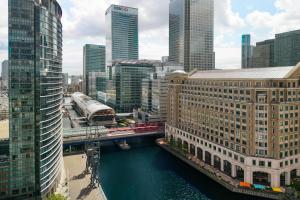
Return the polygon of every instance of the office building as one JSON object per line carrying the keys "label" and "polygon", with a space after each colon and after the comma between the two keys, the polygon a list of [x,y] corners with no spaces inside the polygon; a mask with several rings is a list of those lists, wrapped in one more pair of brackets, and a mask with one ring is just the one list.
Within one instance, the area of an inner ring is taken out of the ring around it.
{"label": "office building", "polygon": [[[275,35],[275,39],[266,40],[261,42],[256,43],[256,45],[253,50],[251,61],[251,68],[271,67],[276,66],[274,67],[281,66],[292,66],[297,64],[300,60],[300,30],[293,31],[277,34]],[[242,52],[243,54],[243,49]]]}
{"label": "office building", "polygon": [[[90,79],[89,74],[93,72],[105,72],[105,46],[100,45],[86,44],[83,48],[83,89],[85,94],[89,96],[92,96],[90,90],[88,89],[95,86],[97,91],[97,86],[88,84],[92,81],[88,80]],[[95,99],[96,96],[91,97]]]}
{"label": "office building", "polygon": [[189,74],[178,71],[169,76],[169,85],[167,107],[166,138],[170,143],[174,143],[200,160],[233,178],[253,184],[262,184],[277,187],[291,184],[291,180],[300,174],[300,140],[299,130],[300,94],[299,78],[300,74],[300,64],[294,67],[275,67],[251,69],[200,71]]}
{"label": "office building", "polygon": [[[251,66],[251,61],[252,57],[253,47],[251,44],[251,35],[249,34],[244,34],[246,35],[242,35],[242,68],[250,68]],[[264,66],[266,66],[265,64]]]}
{"label": "office building", "polygon": [[148,79],[152,76],[155,71],[156,67],[161,66],[161,62],[152,60],[129,60],[127,61],[114,62],[111,68],[111,75],[110,79],[107,83],[107,88],[106,92],[98,92],[98,100],[107,105],[114,108],[117,113],[131,113],[134,108],[140,108],[142,103],[142,79]]}
{"label": "office building", "polygon": [[2,81],[1,88],[6,89],[8,88],[8,75],[9,77],[8,70],[8,60],[6,60],[2,62],[2,68],[1,75]]}
{"label": "office building", "polygon": [[66,93],[68,89],[69,81],[69,77],[68,73],[64,73],[62,74],[63,78],[63,87],[64,93]]}
{"label": "office building", "polygon": [[88,90],[89,96],[93,98],[93,99],[97,99],[97,95],[99,91],[106,91],[106,73],[104,72],[89,72],[88,77]]}
{"label": "office building", "polygon": [[174,71],[183,69],[183,66],[164,66],[162,62],[162,66],[156,67],[155,73],[148,79],[143,79],[142,82],[143,87],[142,88],[142,104],[140,108],[135,111],[135,116],[140,120],[144,122],[166,122],[167,110],[166,108],[167,100],[168,83],[167,76]]}
{"label": "office building", "polygon": [[123,6],[115,5],[111,5],[107,10],[105,14],[106,18],[106,66],[112,66],[113,61],[119,60],[137,60],[139,57],[139,50],[138,45],[139,47],[138,26],[138,8],[132,8]]}
{"label": "office building", "polygon": [[214,0],[171,0],[169,7],[169,62],[175,63],[184,66],[185,71],[189,72],[194,69],[205,70],[211,70],[215,68],[214,38]]}
{"label": "office building", "polygon": [[[251,67],[255,68],[270,67],[274,67],[274,44],[275,40],[273,39],[269,40],[267,40],[260,42],[256,43],[256,46],[253,48],[252,63]],[[286,64],[285,66],[287,66]]]}
{"label": "office building", "polygon": [[299,61],[300,63],[300,30],[294,30],[296,31],[292,31],[278,34],[275,35],[275,55],[274,57],[275,61],[274,61],[276,66],[291,66],[296,65]]}
{"label": "office building", "polygon": [[62,25],[61,23],[62,11],[56,0],[8,0],[9,18],[8,22],[9,26],[9,93],[9,134],[10,173],[9,177],[10,181],[10,192],[11,199],[18,199],[18,197],[25,199],[29,199],[33,197],[37,199],[45,198],[49,195],[55,192],[57,186],[60,180],[63,159],[62,152],[62,105],[63,91],[62,68]]}

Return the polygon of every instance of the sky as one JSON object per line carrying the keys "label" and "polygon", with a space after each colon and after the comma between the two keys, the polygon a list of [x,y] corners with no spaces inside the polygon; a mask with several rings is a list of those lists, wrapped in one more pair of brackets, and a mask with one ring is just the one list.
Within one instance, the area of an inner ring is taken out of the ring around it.
{"label": "sky", "polygon": [[[78,75],[82,74],[82,69],[83,45],[88,43],[105,45],[105,11],[111,3],[139,8],[139,59],[161,59],[162,56],[168,55],[168,10],[169,0],[58,0],[63,10],[63,71],[73,75]],[[252,36],[252,43],[272,38],[277,33],[293,30],[300,29],[300,0],[215,0],[215,29],[214,46],[216,54],[216,68],[226,69],[233,68],[240,68],[241,62],[241,35],[249,32]],[[0,61],[7,59],[7,34],[8,30],[7,19],[8,13],[7,0],[0,0]]]}

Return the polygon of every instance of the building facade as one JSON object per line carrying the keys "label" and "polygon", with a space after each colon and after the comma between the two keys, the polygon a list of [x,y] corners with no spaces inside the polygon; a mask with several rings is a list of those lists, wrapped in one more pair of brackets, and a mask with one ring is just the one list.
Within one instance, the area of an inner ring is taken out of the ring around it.
{"label": "building facade", "polygon": [[10,136],[9,140],[10,164],[10,194],[12,199],[20,197],[25,199],[38,198],[43,198],[54,192],[60,180],[62,165],[62,105],[63,91],[62,68],[62,25],[61,23],[62,11],[56,0],[8,0],[9,16],[9,116],[9,123]]}
{"label": "building facade", "polygon": [[169,61],[184,66],[186,71],[190,72],[194,69],[205,70],[211,70],[215,68],[214,38],[214,0],[171,0],[169,7]]}
{"label": "building facade", "polygon": [[202,72],[200,71],[188,74],[184,72],[175,72],[169,76],[169,84],[167,108],[166,139],[171,143],[175,141],[179,147],[184,149],[198,159],[219,170],[230,177],[253,184],[261,184],[276,187],[290,185],[293,178],[300,174],[300,167],[299,163],[300,157],[299,150],[300,146],[299,135],[300,88],[299,84],[300,64],[294,67],[281,67],[234,70],[218,70]]}
{"label": "building facade", "polygon": [[252,57],[253,47],[251,44],[251,35],[249,34],[244,34],[246,35],[242,35],[242,68],[250,68],[252,63],[251,62]]}
{"label": "building facade", "polygon": [[294,30],[296,31],[292,31],[278,34],[275,35],[275,55],[274,57],[276,66],[291,66],[296,65],[299,61],[300,63],[300,30]]}
{"label": "building facade", "polygon": [[[275,40],[273,39],[269,40],[267,40],[260,42],[256,43],[256,45],[253,50],[252,60],[252,64],[251,67],[254,68],[262,68],[267,66],[269,67],[273,67],[275,66],[274,61],[274,44]],[[288,65],[283,65],[286,66],[290,66]]]}
{"label": "building facade", "polygon": [[1,86],[3,89],[7,89],[8,87],[8,60],[6,60],[2,62],[2,69],[1,74],[2,82]]}
{"label": "building facade", "polygon": [[98,92],[98,100],[103,103],[115,109],[117,113],[131,113],[134,108],[140,108],[142,104],[142,79],[148,79],[152,76],[156,69],[157,65],[161,65],[161,61],[143,60],[127,60],[129,61],[114,62],[112,67],[109,67],[110,71],[110,77],[106,84],[107,84],[106,92]]}
{"label": "building facade", "polygon": [[105,14],[106,18],[106,66],[112,66],[113,61],[120,60],[137,60],[139,57],[139,50],[138,45],[139,47],[138,26],[138,9],[134,8],[116,5],[111,5],[107,10]]}
{"label": "building facade", "polygon": [[[90,81],[90,76],[89,78],[90,73],[95,72],[105,72],[105,54],[106,54],[105,50],[105,46],[101,45],[86,44],[83,48],[83,90],[86,95],[90,96],[92,95],[90,90],[88,89],[92,87],[98,87],[95,85],[89,85]],[[94,99],[97,96],[93,96]]]}

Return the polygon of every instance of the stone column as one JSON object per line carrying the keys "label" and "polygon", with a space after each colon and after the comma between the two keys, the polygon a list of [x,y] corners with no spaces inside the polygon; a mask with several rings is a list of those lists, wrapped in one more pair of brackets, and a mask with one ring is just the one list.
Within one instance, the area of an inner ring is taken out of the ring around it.
{"label": "stone column", "polygon": [[291,179],[290,172],[285,172],[285,185],[290,185],[291,183]]}
{"label": "stone column", "polygon": [[280,176],[277,172],[273,172],[269,175],[271,175],[271,187],[280,187]]}
{"label": "stone column", "polygon": [[221,171],[224,171],[224,161],[221,159],[220,158]]}
{"label": "stone column", "polygon": [[253,184],[253,172],[249,169],[245,169],[244,172],[244,178],[245,182],[247,182],[251,184]]}
{"label": "stone column", "polygon": [[231,175],[234,179],[236,176],[236,165],[233,165],[232,163],[231,171]]}
{"label": "stone column", "polygon": [[298,169],[297,172],[297,176],[300,176],[300,169]]}
{"label": "stone column", "polygon": [[202,161],[205,161],[205,150],[204,149],[202,150],[203,158],[202,156]]}

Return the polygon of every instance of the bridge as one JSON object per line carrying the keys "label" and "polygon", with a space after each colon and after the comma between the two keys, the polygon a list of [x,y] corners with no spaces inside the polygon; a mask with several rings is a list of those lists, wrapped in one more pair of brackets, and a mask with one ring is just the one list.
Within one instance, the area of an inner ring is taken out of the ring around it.
{"label": "bridge", "polygon": [[[121,128],[110,128],[110,129],[102,127],[88,127],[76,129],[66,129],[64,130],[63,141],[64,146],[68,145],[81,144],[85,144],[86,142],[91,143],[97,141],[112,141],[125,140],[130,138],[141,137],[152,136],[156,136],[163,135],[164,133],[164,126],[160,125],[148,125],[144,126],[127,127]],[[89,134],[89,137],[87,137],[87,134]]]}

